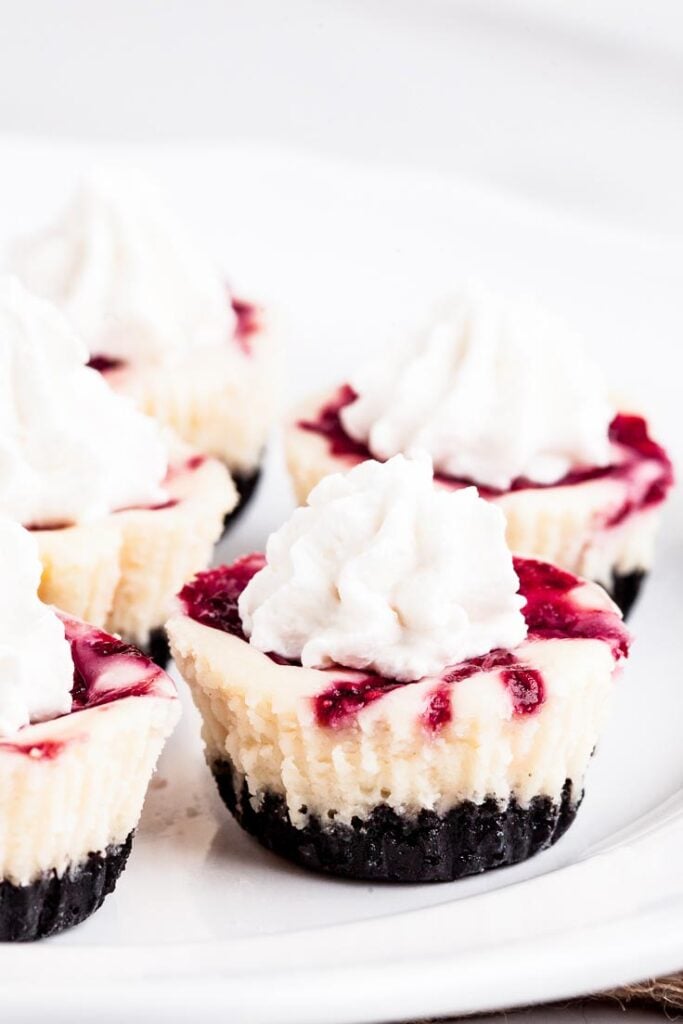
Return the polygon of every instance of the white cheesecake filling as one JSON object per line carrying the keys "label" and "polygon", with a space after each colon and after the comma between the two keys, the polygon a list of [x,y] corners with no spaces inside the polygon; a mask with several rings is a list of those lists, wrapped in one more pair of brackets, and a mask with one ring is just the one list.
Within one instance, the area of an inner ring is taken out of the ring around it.
{"label": "white cheesecake filling", "polygon": [[[323,671],[278,664],[241,639],[178,614],[167,623],[173,654],[203,719],[203,734],[208,764],[229,761],[257,804],[264,793],[271,792],[285,797],[293,823],[302,828],[309,814],[349,822],[354,816],[365,817],[379,804],[386,804],[403,814],[414,814],[424,807],[443,813],[464,800],[480,802],[492,796],[506,803],[513,794],[524,807],[538,794],[559,802],[566,779],[571,780],[575,799],[582,793],[584,775],[607,714],[614,684],[615,661],[609,645],[597,639],[536,640],[520,645],[514,654],[542,675],[545,699],[533,714],[516,715],[511,691],[503,685],[500,670],[481,672],[449,685],[451,716],[436,732],[425,727],[425,711],[440,680],[430,679],[400,686],[359,710],[347,727],[324,728],[316,718],[314,697],[326,691],[333,681],[354,678],[354,674],[340,670]],[[597,607],[613,607],[604,594],[587,584],[584,601]]]}
{"label": "white cheesecake filling", "polygon": [[[624,482],[615,476],[564,485],[522,489],[486,496],[488,500],[501,507],[507,522],[507,543],[515,553],[548,561],[576,574],[611,586],[613,571],[625,574],[635,571],[647,571],[652,564],[655,537],[659,526],[661,507],[655,506],[632,512],[617,525],[610,525],[610,517],[623,503],[626,495]],[[301,427],[300,422],[315,422],[321,410],[336,397],[334,393],[309,399],[298,408],[285,433],[286,459],[297,499],[303,503],[314,486],[327,475],[345,470],[361,461],[364,456],[334,455],[326,437]],[[437,487],[454,488],[457,484],[437,478]]]}
{"label": "white cheesecake filling", "polygon": [[412,460],[397,456],[382,464],[369,459],[347,473],[328,476],[309,494],[307,507],[298,508],[287,522],[268,538],[265,567],[253,577],[240,597],[239,610],[246,635],[257,649],[300,661],[306,667],[337,665],[369,670],[400,681],[420,679],[449,665],[500,648],[514,647],[527,636],[518,582],[505,541],[505,522],[498,509],[479,498],[474,487],[454,492],[435,489],[429,457]]}
{"label": "white cheesecake filling", "polygon": [[225,347],[237,324],[220,267],[197,246],[166,207],[155,185],[139,176],[102,174],[85,181],[58,221],[41,232],[14,244],[8,263],[30,289],[55,303],[86,342],[90,353],[124,361],[165,363],[193,352],[196,356],[213,347]]}
{"label": "white cheesecake filling", "polygon": [[9,520],[0,519],[0,574],[4,583],[0,597],[0,738],[12,735],[29,723],[53,718],[70,710],[74,668],[69,645],[65,637],[63,624],[51,608],[42,603],[37,595],[42,571],[35,539],[19,525]]}
{"label": "white cheesecake filling", "polygon": [[179,700],[161,696],[133,697],[114,701],[25,728],[12,741],[0,741],[0,773],[3,783],[0,789],[0,879],[24,886],[54,869],[58,875],[83,862],[89,853],[104,852],[109,846],[122,844],[138,823],[147,787],[166,739],[172,731],[180,714]]}
{"label": "white cheesecake filling", "polygon": [[453,476],[467,478],[487,487],[506,489],[519,477],[543,484],[555,483],[574,467],[607,465],[610,456],[608,429],[614,413],[597,365],[588,357],[578,336],[530,302],[500,298],[479,285],[471,285],[442,306],[431,325],[402,345],[396,343],[366,366],[354,371],[349,382],[358,397],[341,411],[341,420],[349,436],[366,444],[374,457],[385,460],[396,454],[427,450],[437,471]]}
{"label": "white cheesecake filling", "polygon": [[92,521],[125,506],[162,503],[166,497],[162,484],[168,466],[166,445],[156,422],[137,411],[130,402],[112,392],[98,373],[86,367],[87,351],[57,309],[27,292],[14,278],[0,280],[0,513],[28,525],[46,525]]}
{"label": "white cheesecake filling", "polygon": [[[147,786],[164,742],[179,718],[180,706],[172,680],[154,663],[129,650],[114,637],[94,629],[91,625],[45,609],[59,628],[68,664],[68,680],[60,679],[62,653],[39,621],[33,634],[22,636],[26,648],[41,646],[43,665],[44,698],[59,685],[61,698],[48,706],[55,717],[0,734],[0,880],[25,886],[51,870],[59,875],[83,862],[90,853],[103,853],[109,846],[122,844],[137,826]],[[3,678],[0,682],[0,709],[8,681]],[[48,704],[42,699],[41,712],[47,712]],[[7,616],[2,616],[1,632],[7,624]],[[36,625],[34,613],[27,621]]]}

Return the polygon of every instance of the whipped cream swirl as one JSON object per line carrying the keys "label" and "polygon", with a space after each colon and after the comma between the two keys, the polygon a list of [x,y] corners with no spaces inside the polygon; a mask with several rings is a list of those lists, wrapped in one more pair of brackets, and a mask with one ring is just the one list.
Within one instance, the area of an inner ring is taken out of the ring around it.
{"label": "whipped cream swirl", "polygon": [[431,463],[426,456],[412,461],[398,455],[385,463],[368,460],[345,474],[330,475],[313,488],[306,507],[300,509],[267,541],[266,566],[252,578],[239,599],[239,611],[246,635],[257,649],[300,660],[304,666],[322,668],[334,665],[374,671],[388,678],[406,682],[441,673],[445,666],[503,647],[514,647],[526,637],[526,623],[520,610],[524,602],[506,543],[504,517],[498,508],[478,497],[475,487],[451,492],[433,487]]}
{"label": "whipped cream swirl", "polygon": [[31,290],[57,304],[93,354],[124,361],[168,362],[194,349],[226,344],[234,332],[236,320],[231,306],[225,280],[218,266],[189,239],[150,183],[140,177],[97,177],[86,182],[56,223],[35,236],[16,242],[10,255],[10,268]]}
{"label": "whipped cream swirl", "polygon": [[505,491],[519,477],[541,484],[554,484],[576,466],[606,466],[611,456],[607,430],[614,413],[597,367],[584,351],[580,340],[562,324],[526,301],[506,301],[479,286],[471,285],[442,308],[431,326],[402,346],[396,347],[358,372],[349,382],[359,397],[341,411],[343,426],[351,437],[366,444],[375,457],[382,459],[419,449],[428,451],[438,472]]}
{"label": "whipped cream swirl", "polygon": [[66,639],[63,625],[52,609],[41,602],[37,595],[41,574],[41,566],[34,537],[13,521],[0,518],[0,573],[3,583],[0,593],[0,737],[8,737],[27,724],[56,717],[70,711],[74,668],[69,644]]}
{"label": "whipped cream swirl", "polygon": [[45,526],[78,523],[104,516],[113,510],[138,505],[154,505],[167,500],[162,484],[167,468],[166,446],[160,429],[154,421],[136,410],[128,399],[115,394],[96,371],[86,368],[87,351],[58,311],[48,303],[29,294],[15,278],[0,279],[0,513],[26,525]]}

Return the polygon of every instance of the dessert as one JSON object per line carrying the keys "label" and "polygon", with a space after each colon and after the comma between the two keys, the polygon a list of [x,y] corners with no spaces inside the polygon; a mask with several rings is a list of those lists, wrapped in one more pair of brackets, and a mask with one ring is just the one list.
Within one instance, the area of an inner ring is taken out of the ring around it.
{"label": "dessert", "polygon": [[139,651],[104,632],[40,603],[36,592],[41,572],[34,536],[12,521],[0,519],[0,563],[5,584],[0,602],[0,832],[0,941],[34,940],[75,925],[98,909],[124,869],[148,784],[165,741],[179,717],[180,707],[171,678]]}
{"label": "dessert", "polygon": [[194,244],[164,205],[152,184],[139,179],[101,176],[86,182],[57,222],[39,234],[14,244],[9,265],[31,290],[57,304],[89,349],[90,365],[100,371],[112,388],[133,398],[139,408],[171,428],[193,448],[224,461],[233,476],[243,504],[253,492],[273,412],[276,374],[272,331],[263,309],[231,292],[219,267]]}
{"label": "dessert", "polygon": [[609,706],[617,667],[627,655],[629,639],[616,606],[601,588],[547,563],[510,555],[501,510],[478,496],[475,489],[447,490],[433,487],[430,460],[396,456],[383,463],[367,460],[347,473],[326,477],[260,553],[199,575],[180,592],[180,608],[167,625],[173,655],[202,716],[206,756],[222,797],[241,825],[267,847],[309,868],[353,878],[394,881],[444,881],[523,860],[557,840],[574,819],[582,797],[585,773]]}
{"label": "dessert", "polygon": [[86,366],[87,352],[58,311],[43,300],[31,296],[14,278],[0,280],[0,513],[33,531],[43,565],[40,593],[41,599],[152,651],[162,660],[167,654],[162,628],[175,594],[184,581],[209,563],[225,514],[233,508],[237,498],[226,468],[218,461],[199,454],[163,434],[158,424],[108,388],[99,374]]}
{"label": "dessert", "polygon": [[508,542],[515,553],[546,560],[603,585],[627,613],[651,564],[661,508],[673,481],[672,465],[665,451],[652,437],[645,418],[609,400],[598,369],[583,351],[580,340],[550,317],[526,303],[508,302],[473,286],[440,310],[432,326],[354,374],[348,383],[299,407],[287,432],[287,457],[296,492],[301,502],[321,477],[369,458],[382,459],[424,448],[433,458],[437,485],[454,490],[475,483],[481,495],[500,506],[506,517]]}

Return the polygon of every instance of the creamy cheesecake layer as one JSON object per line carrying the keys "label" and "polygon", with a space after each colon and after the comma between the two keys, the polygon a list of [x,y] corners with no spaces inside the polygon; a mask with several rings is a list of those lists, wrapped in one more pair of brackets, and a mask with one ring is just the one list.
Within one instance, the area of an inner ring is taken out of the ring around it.
{"label": "creamy cheesecake layer", "polygon": [[10,740],[0,740],[0,878],[24,886],[53,869],[59,874],[84,860],[89,853],[102,852],[110,845],[123,844],[138,823],[147,787],[165,741],[178,720],[180,709],[178,699],[160,696],[132,696],[66,715],[62,718],[24,728]]}
{"label": "creamy cheesecake layer", "polygon": [[[254,471],[260,462],[270,426],[277,413],[276,400],[279,376],[279,364],[271,328],[262,324],[248,337],[248,354],[229,357],[220,349],[189,353],[180,361],[168,366],[129,366],[108,371],[105,376],[113,388],[130,396],[143,411],[169,426],[185,441],[197,449],[224,461],[231,470],[243,473]],[[241,361],[235,374],[235,358]]]}
{"label": "creamy cheesecake layer", "polygon": [[[648,570],[653,560],[654,543],[659,524],[660,514],[658,505],[632,512],[617,524],[609,524],[610,513],[624,502],[624,484],[616,478],[600,478],[566,485],[523,489],[486,497],[502,508],[506,516],[508,545],[516,554],[546,560],[580,576],[596,580],[609,588],[614,571],[623,574]],[[286,457],[297,500],[303,504],[312,488],[325,476],[334,472],[343,472],[364,459],[364,455],[334,454],[326,437],[298,425],[302,421],[312,421],[334,396],[329,394],[302,403],[285,433]],[[436,478],[437,486],[452,487],[460,485]]]}
{"label": "creamy cheesecake layer", "polygon": [[[308,812],[348,822],[355,816],[364,817],[382,803],[408,815],[426,807],[442,814],[465,799],[479,803],[491,796],[507,802],[511,794],[524,806],[537,794],[560,800],[565,780],[571,780],[577,799],[581,792],[583,777],[605,719],[613,687],[615,661],[609,644],[597,639],[556,639],[528,641],[513,652],[523,665],[540,673],[545,698],[532,714],[516,713],[514,695],[504,684],[501,670],[481,671],[449,684],[436,678],[399,686],[356,711],[351,721],[336,727],[321,725],[316,714],[316,699],[335,683],[362,678],[362,673],[334,670],[320,671],[276,663],[240,638],[178,614],[167,626],[174,657],[201,714],[208,763],[229,760],[255,797],[268,792],[285,796],[293,822],[302,828]],[[451,714],[435,728],[430,725],[430,707],[436,707],[446,686]],[[581,601],[602,610],[615,607],[598,588],[587,585]]]}
{"label": "creamy cheesecake layer", "polygon": [[655,540],[660,520],[659,508],[650,508],[634,513],[617,526],[603,527],[605,511],[619,501],[618,487],[611,481],[592,481],[569,486],[512,492],[491,500],[503,509],[507,522],[507,542],[515,553],[548,561],[576,574],[596,581],[610,589],[615,572],[623,575],[649,569],[653,561]]}
{"label": "creamy cheesecake layer", "polygon": [[209,563],[214,545],[221,535],[224,516],[236,505],[237,497],[234,485],[223,465],[216,460],[190,457],[174,465],[165,484],[170,499],[167,506],[151,509],[134,509],[113,513],[98,523],[35,531],[44,572],[39,593],[42,600],[136,643],[145,644],[151,630],[161,626],[171,610],[173,598],[184,582]]}
{"label": "creamy cheesecake layer", "polygon": [[39,593],[42,600],[100,627],[106,626],[118,582],[122,573],[121,559],[122,535],[116,516],[112,515],[98,522],[60,529],[35,531],[43,571]]}

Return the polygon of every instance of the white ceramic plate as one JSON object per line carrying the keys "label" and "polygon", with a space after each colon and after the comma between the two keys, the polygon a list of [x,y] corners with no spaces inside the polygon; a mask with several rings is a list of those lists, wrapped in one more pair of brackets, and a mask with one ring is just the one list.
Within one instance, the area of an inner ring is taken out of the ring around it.
{"label": "white ceramic plate", "polygon": [[[115,893],[93,919],[61,938],[28,947],[0,949],[0,1003],[4,1020],[29,1021],[46,1012],[53,1021],[183,1020],[211,1012],[241,1023],[366,1022],[482,1010],[574,995],[683,966],[683,809],[680,728],[683,713],[681,603],[683,593],[680,501],[669,506],[654,576],[632,621],[637,640],[633,657],[618,687],[613,717],[591,768],[587,796],[576,823],[558,846],[524,865],[453,884],[399,888],[348,883],[311,876],[271,856],[242,834],[222,808],[202,760],[197,717],[189,704],[152,785],[131,859]],[[679,421],[681,246],[576,221],[467,184],[409,172],[369,170],[261,148],[206,147],[108,151],[7,141],[0,144],[4,188],[0,194],[0,224],[7,235],[48,215],[83,168],[93,161],[130,161],[158,175],[176,203],[231,270],[240,290],[266,298],[280,312],[291,398],[342,377],[356,358],[429,307],[449,284],[473,273],[509,290],[533,292],[586,333],[618,389],[639,395],[676,455],[681,451]],[[274,438],[259,499],[220,550],[222,559],[257,548],[292,506],[278,444]]]}

